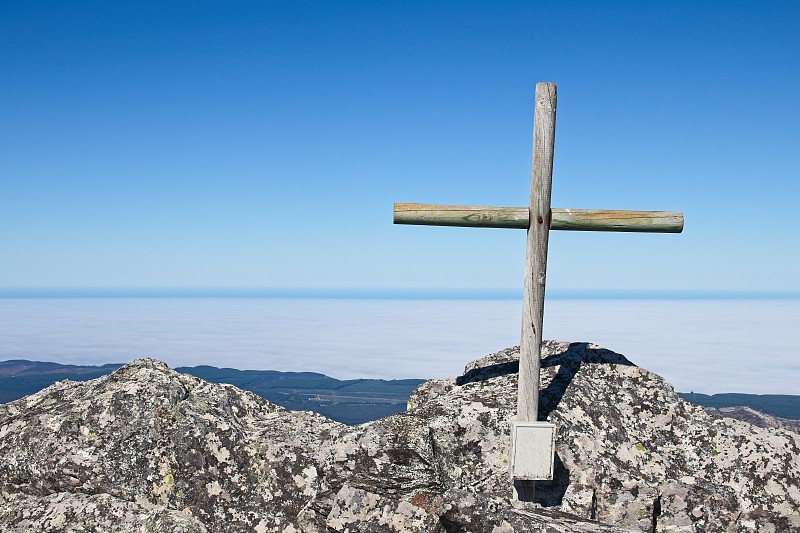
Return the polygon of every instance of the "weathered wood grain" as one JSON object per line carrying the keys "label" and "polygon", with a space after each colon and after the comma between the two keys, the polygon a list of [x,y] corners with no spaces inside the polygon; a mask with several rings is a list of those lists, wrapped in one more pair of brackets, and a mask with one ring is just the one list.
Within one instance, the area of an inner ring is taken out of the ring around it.
{"label": "weathered wood grain", "polygon": [[600,210],[552,208],[551,223],[551,229],[564,230],[596,231],[639,232],[674,233],[681,233],[684,225],[683,214],[679,212],[659,211]]}
{"label": "weathered wood grain", "polygon": [[[468,206],[456,205],[401,203],[394,203],[394,224],[501,228],[527,229],[529,225],[529,207]],[[677,233],[682,232],[684,223],[682,213],[665,211],[595,210],[587,209],[551,208],[550,230],[595,231]]]}
{"label": "weathered wood grain", "polygon": [[529,211],[527,207],[464,206],[458,205],[399,203],[394,203],[394,224],[451,226],[501,228],[512,228],[527,229],[529,222]]}
{"label": "weathered wood grain", "polygon": [[[527,246],[524,284],[516,420],[521,421],[538,421],[538,402],[540,378],[540,363],[548,241],[550,224],[550,211],[557,94],[556,84],[551,83],[536,83],[533,146],[532,152],[531,183],[529,203],[530,222],[527,232]],[[526,480],[515,482],[515,498],[521,501],[532,501],[534,496],[534,482]]]}

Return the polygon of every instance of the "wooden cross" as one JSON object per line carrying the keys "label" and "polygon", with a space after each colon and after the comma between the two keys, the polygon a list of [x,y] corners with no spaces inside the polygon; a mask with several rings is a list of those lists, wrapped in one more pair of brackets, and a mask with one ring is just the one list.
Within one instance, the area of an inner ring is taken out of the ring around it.
{"label": "wooden cross", "polygon": [[[527,229],[527,239],[516,421],[512,424],[512,451],[514,446],[515,424],[525,424],[534,428],[537,422],[547,249],[549,229],[564,230],[645,232],[680,233],[683,228],[683,214],[676,212],[567,209],[550,208],[555,128],[556,100],[556,84],[539,82],[536,86],[530,199],[528,207],[497,207],[394,203],[394,223],[400,224]],[[514,471],[523,469],[514,465],[513,452],[511,466],[516,498],[523,501],[533,501],[533,479],[550,479],[552,475],[552,448],[551,444],[549,478],[546,467],[541,477]],[[542,442],[539,437],[525,442]]]}

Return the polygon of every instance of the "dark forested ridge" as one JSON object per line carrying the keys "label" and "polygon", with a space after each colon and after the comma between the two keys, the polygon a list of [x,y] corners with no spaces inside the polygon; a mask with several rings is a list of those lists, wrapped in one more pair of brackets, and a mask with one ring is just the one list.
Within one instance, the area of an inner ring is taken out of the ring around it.
{"label": "dark forested ridge", "polygon": [[[416,386],[425,381],[417,379],[393,380],[366,379],[340,380],[322,374],[307,372],[285,372],[266,370],[241,370],[208,366],[176,367],[176,371],[193,375],[211,382],[231,384],[256,394],[272,402],[292,410],[311,410],[343,423],[356,424],[376,419],[405,410],[407,399]],[[84,381],[111,373],[122,365],[84,366],[22,360],[0,361],[0,403],[5,403],[39,391],[57,381],[63,380]]]}
{"label": "dark forested ridge", "polygon": [[800,396],[794,395],[777,395],[769,394],[765,395],[734,393],[724,393],[710,395],[690,392],[692,393],[678,393],[680,397],[689,402],[707,407],[719,408],[745,406],[769,415],[790,419],[800,419]]}
{"label": "dark forested ridge", "polygon": [[111,364],[100,366],[63,365],[57,363],[22,360],[0,361],[0,403],[6,403],[38,391],[58,381],[64,380],[83,381],[90,380],[110,373],[123,365],[117,364]]}
{"label": "dark forested ridge", "polygon": [[256,394],[272,402],[292,410],[312,410],[335,420],[349,424],[363,423],[406,410],[406,401],[413,390],[425,380],[415,379],[393,380],[365,379],[339,380],[319,373],[243,370],[205,366],[175,368],[177,372],[187,373],[211,382],[231,384]]}
{"label": "dark forested ridge", "polygon": [[[193,375],[211,382],[231,384],[256,394],[288,409],[314,411],[341,422],[349,424],[363,423],[405,410],[407,399],[416,386],[425,381],[418,379],[392,380],[365,379],[339,380],[322,374],[307,372],[286,372],[266,370],[241,370],[209,366],[177,367],[176,371]],[[0,361],[0,403],[5,403],[39,391],[57,381],[64,380],[83,381],[109,374],[123,365],[84,366],[22,360]],[[683,399],[707,407],[745,406],[770,415],[791,419],[800,419],[800,395],[763,395],[730,393],[709,395],[696,393],[679,393]]]}

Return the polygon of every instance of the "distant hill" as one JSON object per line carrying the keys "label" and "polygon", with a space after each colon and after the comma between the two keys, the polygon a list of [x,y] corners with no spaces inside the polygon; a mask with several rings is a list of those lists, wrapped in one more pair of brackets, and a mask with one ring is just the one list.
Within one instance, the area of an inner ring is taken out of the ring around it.
{"label": "distant hill", "polygon": [[681,398],[694,404],[718,409],[722,408],[744,406],[769,415],[790,419],[800,419],[800,396],[794,395],[764,395],[733,393],[726,393],[709,395],[691,392],[693,393],[678,393]]}
{"label": "distant hill", "polygon": [[87,381],[110,373],[123,365],[117,364],[111,364],[100,366],[63,365],[57,363],[22,360],[9,360],[0,362],[0,403],[6,403],[27,395],[35,393],[57,381],[68,379],[75,381]]}
{"label": "distant hill", "polygon": [[[272,402],[292,410],[311,410],[346,424],[356,424],[384,417],[405,410],[407,400],[411,393],[424,379],[390,380],[366,379],[340,380],[322,374],[307,372],[285,372],[266,370],[241,370],[208,366],[175,368],[177,372],[185,373],[216,383],[227,383],[252,392]],[[59,380],[87,381],[110,373],[123,365],[84,366],[22,360],[0,361],[0,403],[6,403],[36,392]]]}
{"label": "distant hill", "polygon": [[391,415],[405,410],[408,398],[415,388],[425,380],[418,379],[392,380],[367,379],[339,380],[319,373],[242,370],[205,366],[175,368],[176,371],[193,375],[211,382],[231,384],[256,394],[272,402],[292,410],[311,410],[346,424],[357,424]]}
{"label": "distant hill", "polygon": [[[366,379],[340,380],[319,373],[303,372],[286,372],[267,370],[241,370],[209,366],[177,367],[178,372],[186,373],[216,383],[228,383],[256,394],[272,402],[292,410],[310,410],[347,424],[357,424],[384,417],[405,410],[407,400],[413,390],[424,381],[419,379],[391,380]],[[0,361],[0,403],[6,403],[36,392],[59,380],[87,381],[110,373],[123,365],[84,366],[22,360]],[[743,406],[771,415],[788,419],[800,419],[800,395],[763,395],[730,393],[709,395],[696,393],[678,393],[684,400],[706,407],[719,408]]]}

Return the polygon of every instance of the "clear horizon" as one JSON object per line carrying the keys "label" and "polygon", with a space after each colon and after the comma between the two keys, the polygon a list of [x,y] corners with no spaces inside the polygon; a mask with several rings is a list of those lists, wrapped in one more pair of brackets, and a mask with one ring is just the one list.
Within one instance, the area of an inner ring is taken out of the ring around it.
{"label": "clear horizon", "polygon": [[[0,299],[97,298],[243,298],[364,299],[437,299],[444,300],[483,299],[490,300],[499,299],[522,300],[522,291],[513,289],[452,288],[328,288],[276,287],[262,288],[220,287],[190,288],[184,287],[126,288],[92,287],[42,288],[0,288]],[[627,300],[631,299],[664,300],[691,300],[704,299],[713,300],[758,299],[771,300],[800,299],[800,291],[666,290],[617,289],[593,290],[556,289],[547,291],[545,299],[592,299]]]}

